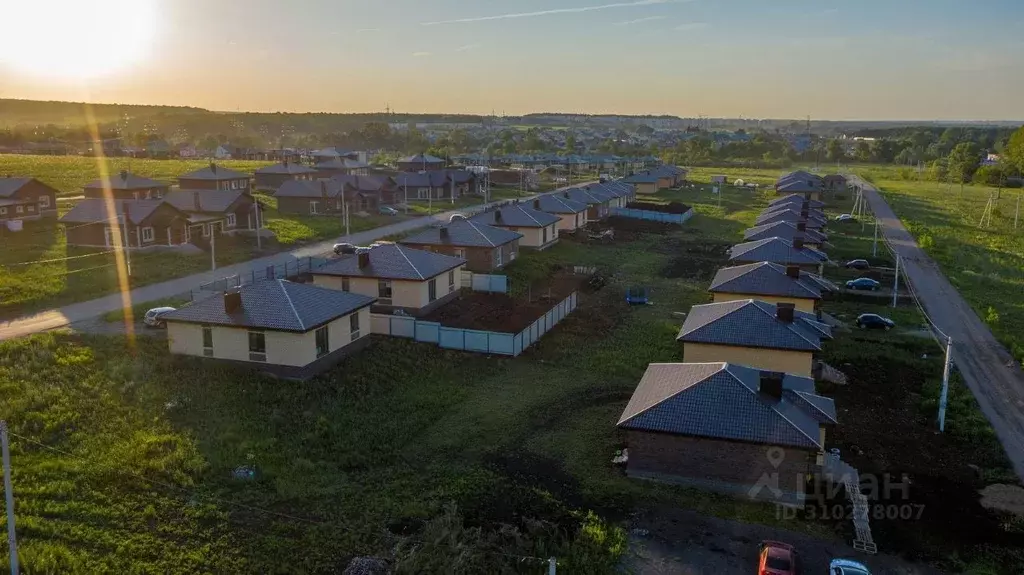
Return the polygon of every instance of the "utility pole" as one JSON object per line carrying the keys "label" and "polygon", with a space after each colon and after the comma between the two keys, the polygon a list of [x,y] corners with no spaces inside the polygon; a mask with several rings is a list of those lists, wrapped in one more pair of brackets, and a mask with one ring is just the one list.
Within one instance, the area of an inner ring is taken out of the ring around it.
{"label": "utility pole", "polygon": [[877,257],[878,228],[878,219],[876,215],[874,218],[874,229],[873,246],[872,253],[873,257]]}
{"label": "utility pole", "polygon": [[211,270],[216,270],[215,249],[216,230],[213,222],[209,223],[210,229],[211,243],[210,241],[211,249]]}
{"label": "utility pole", "polygon": [[350,235],[350,208],[348,202],[343,202],[343,219],[345,227],[346,233],[346,239],[349,239]]}
{"label": "utility pole", "polygon": [[11,575],[19,575],[15,524],[14,499],[11,477],[11,470],[7,426],[6,421],[0,420],[0,447],[2,447],[2,459],[6,505],[8,540],[9,544]]}
{"label": "utility pole", "polygon": [[122,249],[125,255],[127,277],[131,277],[131,262],[130,255],[131,253],[127,228],[127,223],[128,219],[127,208],[128,205],[126,201],[124,205],[125,212],[118,218],[122,233]]}
{"label": "utility pole", "polygon": [[898,289],[899,281],[900,257],[897,253],[896,258],[896,262],[894,283],[893,290],[892,306],[894,309],[897,305]]}
{"label": "utility pole", "polygon": [[952,338],[947,336],[945,361],[942,386],[939,403],[939,412],[938,416],[940,432],[944,432],[945,418],[947,403],[949,381],[952,362]]}
{"label": "utility pole", "polygon": [[1021,197],[1022,193],[1018,191],[1018,196],[1016,204],[1014,223],[1014,229],[1017,229],[1019,217],[1021,201]]}
{"label": "utility pole", "polygon": [[256,235],[258,251],[262,250],[260,230],[260,225],[261,205],[257,200],[253,205],[255,213]]}

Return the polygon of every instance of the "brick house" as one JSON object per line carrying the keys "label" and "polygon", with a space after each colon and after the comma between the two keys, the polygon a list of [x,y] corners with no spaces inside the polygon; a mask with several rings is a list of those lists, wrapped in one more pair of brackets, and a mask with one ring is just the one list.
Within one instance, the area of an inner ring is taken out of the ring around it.
{"label": "brick house", "polygon": [[353,211],[375,212],[380,205],[388,205],[397,203],[401,201],[394,181],[391,177],[383,175],[337,175],[330,179],[344,184],[343,191],[345,199]]}
{"label": "brick house", "polygon": [[398,160],[397,164],[398,170],[406,172],[433,171],[443,169],[446,163],[444,159],[427,154],[417,154],[412,156],[404,157]]}
{"label": "brick house", "polygon": [[207,167],[178,176],[179,187],[183,189],[204,190],[234,190],[251,191],[251,181],[249,175],[233,170],[219,166],[215,163],[211,163]]}
{"label": "brick house", "polygon": [[761,370],[725,362],[705,363],[655,363],[648,366],[617,424],[628,448],[627,476],[683,485],[741,497],[799,506],[806,499],[805,484],[807,477],[817,472],[825,449],[827,429],[838,422],[834,400],[816,394],[813,380],[799,375]]}
{"label": "brick house", "polygon": [[344,183],[333,179],[320,179],[315,181],[301,180],[288,181],[281,185],[273,195],[278,201],[278,213],[285,214],[310,215],[324,215],[339,214],[343,211]]}
{"label": "brick house", "polygon": [[189,219],[188,240],[194,243],[202,243],[201,238],[208,238],[214,233],[223,234],[256,229],[255,199],[247,192],[240,190],[176,190],[168,193],[163,199],[187,215]]}
{"label": "brick house", "polygon": [[744,231],[744,240],[749,242],[777,237],[791,242],[796,239],[802,237],[804,245],[820,250],[827,241],[827,235],[817,230],[808,229],[805,221],[792,222],[783,221],[751,227]]}
{"label": "brick house", "polygon": [[318,171],[307,166],[285,160],[280,163],[256,169],[254,177],[256,190],[274,192],[284,183],[291,180],[312,180],[316,178]]}
{"label": "brick house", "polygon": [[766,239],[747,242],[735,245],[730,249],[729,264],[734,265],[766,261],[786,266],[795,265],[804,270],[822,274],[824,265],[828,260],[828,255],[814,248],[805,245],[802,238],[798,237],[791,241],[776,237]]}
{"label": "brick house", "polygon": [[288,379],[306,379],[334,366],[344,358],[366,346],[371,340],[370,307],[376,298],[278,279],[254,283],[216,297],[206,298],[161,316],[167,327],[168,344],[171,354],[190,356],[256,369]]}
{"label": "brick house", "polygon": [[[188,235],[189,216],[164,200],[159,199],[139,200],[117,200],[108,205],[107,200],[96,198],[88,198],[80,201],[59,220],[65,227],[67,245],[94,247],[110,247],[124,245],[132,249],[162,246],[175,246],[187,243]],[[109,212],[112,207],[115,213]]]}
{"label": "brick house", "polygon": [[417,249],[435,252],[466,259],[466,270],[481,273],[489,273],[516,259],[519,249],[519,242],[523,235],[512,231],[467,220],[455,220],[448,224],[430,228],[401,240],[401,244]]}
{"label": "brick house", "polygon": [[757,368],[811,376],[813,372],[814,353],[821,351],[822,339],[831,339],[831,328],[812,314],[795,310],[794,304],[784,303],[776,304],[750,299],[700,305],[692,307],[677,337],[682,344],[685,361],[698,363],[723,361]]}
{"label": "brick house", "polygon": [[395,183],[399,197],[405,198],[407,193],[408,201],[420,201],[450,199],[459,195],[459,188],[454,186],[446,171],[437,170],[422,172],[404,172],[395,174],[392,178]]}
{"label": "brick house", "polygon": [[838,293],[838,287],[819,275],[800,270],[797,266],[784,266],[767,261],[743,265],[723,268],[718,271],[712,281],[709,290],[712,294],[714,303],[754,299],[774,304],[783,303],[793,304],[798,311],[813,313],[825,293]]}
{"label": "brick house", "polygon": [[577,229],[585,226],[588,221],[587,207],[585,203],[569,199],[557,193],[540,195],[535,201],[535,207],[541,211],[557,216],[559,220],[557,224],[557,231],[571,233]]}
{"label": "brick house", "polygon": [[0,177],[0,221],[25,220],[33,220],[54,217],[58,215],[56,200],[58,193],[56,189],[34,178],[22,177]]}
{"label": "brick house", "polygon": [[170,190],[170,184],[136,175],[126,171],[121,171],[118,175],[105,179],[96,180],[84,186],[84,194],[86,198],[105,198],[105,190],[109,189],[114,199],[122,200],[139,199],[160,199]]}
{"label": "brick house", "polygon": [[396,244],[387,244],[361,250],[357,254],[342,256],[312,272],[315,285],[379,298],[373,310],[389,313],[395,310],[401,310],[412,315],[423,315],[457,297],[461,286],[462,270],[467,263],[467,259],[412,248]]}
{"label": "brick house", "polygon": [[529,208],[524,204],[517,203],[505,206],[498,209],[487,210],[470,218],[471,221],[505,229],[522,235],[520,246],[541,250],[549,247],[558,241],[557,224],[561,221],[559,217],[539,210],[539,200],[534,199]]}

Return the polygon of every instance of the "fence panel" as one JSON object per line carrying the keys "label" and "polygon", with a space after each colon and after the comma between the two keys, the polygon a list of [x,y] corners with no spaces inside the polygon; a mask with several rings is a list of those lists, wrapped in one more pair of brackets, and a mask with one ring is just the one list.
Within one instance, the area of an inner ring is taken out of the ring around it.
{"label": "fence panel", "polygon": [[465,330],[457,328],[451,328],[440,326],[438,332],[438,345],[443,348],[448,349],[465,350]]}
{"label": "fence panel", "polygon": [[465,350],[479,352],[488,353],[490,352],[489,341],[490,332],[484,331],[465,329],[467,330],[463,330],[464,334]]}
{"label": "fence panel", "polygon": [[674,214],[631,208],[613,208],[611,214],[626,217],[668,223],[683,224],[692,217],[692,209],[682,214]]}
{"label": "fence panel", "polygon": [[512,334],[498,333],[493,332],[489,334],[488,345],[492,353],[513,356],[519,355],[515,350],[515,345],[514,341],[516,336]]}
{"label": "fence panel", "polygon": [[415,340],[419,342],[434,343],[439,343],[439,332],[440,324],[434,322],[414,321],[414,328]]}
{"label": "fence panel", "polygon": [[416,318],[397,316],[389,316],[390,335],[398,337],[414,338],[416,334]]}
{"label": "fence panel", "polygon": [[382,314],[377,314],[371,313],[371,333],[387,335],[391,335],[390,324],[390,320],[391,316]]}
{"label": "fence panel", "polygon": [[503,275],[489,274],[473,274],[471,281],[472,290],[476,291],[498,293],[507,293],[508,285],[507,276]]}
{"label": "fence panel", "polygon": [[473,285],[474,275],[472,272],[464,271],[461,276],[460,284],[462,288],[472,288]]}

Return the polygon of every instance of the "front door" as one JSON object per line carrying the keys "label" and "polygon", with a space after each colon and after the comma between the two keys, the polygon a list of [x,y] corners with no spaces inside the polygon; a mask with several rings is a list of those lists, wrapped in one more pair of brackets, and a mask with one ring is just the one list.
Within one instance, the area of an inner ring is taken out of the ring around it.
{"label": "front door", "polygon": [[104,229],[105,240],[105,244],[107,247],[118,246],[122,244],[120,235],[119,230],[110,227]]}

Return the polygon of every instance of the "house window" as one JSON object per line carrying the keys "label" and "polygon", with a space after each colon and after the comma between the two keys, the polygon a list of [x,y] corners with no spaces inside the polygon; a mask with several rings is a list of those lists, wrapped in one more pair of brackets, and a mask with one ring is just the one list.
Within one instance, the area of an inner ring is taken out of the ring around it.
{"label": "house window", "polygon": [[465,249],[463,248],[455,248],[454,253],[455,256],[461,258],[465,259],[466,255]]}
{"label": "house window", "polygon": [[380,279],[378,283],[378,297],[383,305],[390,305],[392,298],[392,284],[391,280]]}
{"label": "house window", "polygon": [[546,227],[542,229],[542,244],[547,243],[548,239],[548,227],[547,229]]}
{"label": "house window", "polygon": [[203,237],[210,237],[210,236],[212,232],[212,225],[208,224],[203,224],[202,227],[202,233]]}
{"label": "house window", "polygon": [[318,208],[319,202],[317,201],[310,201],[309,204],[309,214],[314,215],[318,214]]}
{"label": "house window", "polygon": [[341,281],[341,290],[346,292],[350,292],[350,279],[347,277],[343,277]]}
{"label": "house window", "polygon": [[428,285],[428,302],[434,302],[437,298],[436,291],[436,278],[429,280]]}
{"label": "house window", "polygon": [[316,330],[315,335],[316,357],[321,357],[328,354],[330,350],[329,347],[329,334],[328,325]]}
{"label": "house window", "polygon": [[28,212],[34,212],[35,210],[35,205],[29,204],[27,207]]}
{"label": "house window", "polygon": [[152,192],[152,197],[156,199],[161,199],[162,197],[162,192],[158,189],[153,189]]}
{"label": "house window", "polygon": [[213,335],[211,326],[202,326],[202,339],[204,351],[204,356],[213,357]]}
{"label": "house window", "polygon": [[48,209],[50,206],[50,199],[48,195],[43,195],[38,198],[38,202],[40,209]]}
{"label": "house window", "polygon": [[419,188],[417,191],[417,195],[418,199],[427,199],[429,196],[429,189],[427,188]]}
{"label": "house window", "polygon": [[23,213],[24,211],[24,207],[20,205],[16,206],[16,213],[19,214]]}
{"label": "house window", "polygon": [[357,340],[360,336],[360,330],[359,313],[358,311],[350,315],[350,324],[351,340],[353,341]]}
{"label": "house window", "polygon": [[266,362],[266,349],[265,334],[260,331],[248,331],[249,356],[249,360],[253,361]]}
{"label": "house window", "polygon": [[232,227],[232,228],[236,226],[236,214],[232,213],[230,213],[226,215],[226,223],[227,227]]}
{"label": "house window", "polygon": [[142,241],[145,242],[150,242],[154,241],[155,235],[154,228],[150,227],[145,227],[141,229]]}
{"label": "house window", "polygon": [[5,207],[0,207],[0,215],[6,215],[7,213],[7,208]]}
{"label": "house window", "polygon": [[494,249],[495,257],[495,267],[500,267],[503,265],[503,261],[502,249],[504,249],[500,246]]}
{"label": "house window", "polygon": [[449,293],[455,291],[455,272],[454,270],[449,272],[448,276],[449,286]]}

